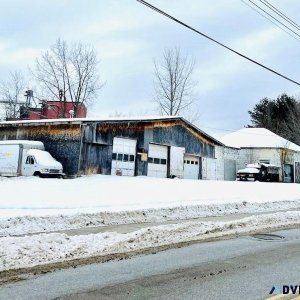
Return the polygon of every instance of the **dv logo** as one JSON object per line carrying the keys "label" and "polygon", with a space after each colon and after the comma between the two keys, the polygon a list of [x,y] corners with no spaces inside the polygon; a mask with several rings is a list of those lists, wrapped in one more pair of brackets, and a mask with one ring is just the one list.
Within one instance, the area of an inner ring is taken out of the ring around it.
{"label": "dv logo", "polygon": [[268,293],[271,294],[280,294],[281,292],[280,288],[279,288],[274,285],[273,286],[270,292]]}
{"label": "dv logo", "polygon": [[272,288],[269,293],[270,294],[291,294],[295,295],[296,294],[300,294],[300,285],[284,285],[282,286],[282,290],[276,286],[274,284]]}

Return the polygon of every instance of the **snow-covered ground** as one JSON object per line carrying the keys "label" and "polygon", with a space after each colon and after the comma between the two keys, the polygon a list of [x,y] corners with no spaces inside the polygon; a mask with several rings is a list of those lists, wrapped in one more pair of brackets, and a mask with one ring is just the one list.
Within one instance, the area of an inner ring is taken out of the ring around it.
{"label": "snow-covered ground", "polygon": [[227,214],[265,212],[300,208],[300,185],[294,184],[247,182],[233,182],[159,179],[146,177],[128,177],[106,176],[97,175],[69,180],[30,178],[0,178],[0,236],[41,232],[45,232],[94,226],[148,222],[157,222],[168,220],[186,219]]}
{"label": "snow-covered ground", "polygon": [[173,207],[183,205],[220,204],[245,201],[252,202],[264,202],[288,200],[300,200],[300,185],[295,184],[244,182],[207,181],[151,178],[147,177],[125,177],[96,175],[96,176],[85,177],[67,180],[31,178],[24,178],[0,179],[0,205],[1,213],[5,212],[4,209],[19,209],[32,214],[38,209],[59,212],[66,209],[70,209],[77,212],[86,209],[101,211],[112,211],[133,210],[151,208]]}
{"label": "snow-covered ground", "polygon": [[176,243],[250,232],[300,224],[300,211],[280,212],[250,217],[233,221],[222,222],[218,221],[212,222],[190,221],[151,227],[124,234],[113,232],[71,236],[61,233],[50,233],[55,231],[88,227],[147,222],[157,222],[241,213],[262,213],[300,209],[300,185],[275,183],[206,181],[161,179],[142,177],[135,178],[97,175],[70,180],[29,178],[0,178],[0,271],[87,257],[131,251]]}
{"label": "snow-covered ground", "polygon": [[190,222],[178,224],[157,226],[143,229],[131,233],[121,234],[113,232],[74,236],[69,236],[57,233],[44,234],[22,237],[3,237],[0,241],[0,272],[5,270],[23,268],[75,259],[98,256],[104,256],[108,254],[124,253],[147,248],[152,247],[196,240],[204,240],[212,238],[235,234],[245,234],[265,230],[270,230],[284,226],[300,224],[300,212],[284,212],[267,215],[254,216],[235,221],[221,222]]}

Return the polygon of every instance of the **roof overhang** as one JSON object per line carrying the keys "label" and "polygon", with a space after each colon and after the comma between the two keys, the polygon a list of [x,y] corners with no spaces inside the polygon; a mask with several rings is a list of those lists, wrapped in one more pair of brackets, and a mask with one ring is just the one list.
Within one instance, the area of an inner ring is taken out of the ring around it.
{"label": "roof overhang", "polygon": [[115,124],[127,123],[128,124],[140,123],[171,122],[175,121],[180,122],[195,132],[203,136],[213,144],[221,146],[225,146],[223,143],[208,134],[193,124],[188,121],[184,118],[179,116],[168,116],[166,117],[145,117],[107,118],[76,118],[54,119],[30,120],[14,121],[10,121],[0,122],[0,128],[7,127],[17,127],[49,125],[80,125],[92,123]]}

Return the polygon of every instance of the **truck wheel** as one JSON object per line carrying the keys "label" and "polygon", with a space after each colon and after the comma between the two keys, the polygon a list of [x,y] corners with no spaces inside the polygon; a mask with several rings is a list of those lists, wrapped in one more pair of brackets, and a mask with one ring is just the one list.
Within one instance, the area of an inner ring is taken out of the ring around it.
{"label": "truck wheel", "polygon": [[34,173],[33,176],[35,176],[42,177],[40,171],[39,173],[38,171]]}

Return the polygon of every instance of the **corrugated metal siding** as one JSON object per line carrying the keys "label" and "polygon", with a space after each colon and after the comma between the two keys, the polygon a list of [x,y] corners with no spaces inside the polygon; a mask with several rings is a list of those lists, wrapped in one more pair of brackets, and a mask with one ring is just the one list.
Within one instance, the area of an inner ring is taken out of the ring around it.
{"label": "corrugated metal siding", "polygon": [[85,144],[83,148],[82,154],[81,167],[82,172],[86,174],[96,174],[98,173],[103,174],[107,174],[107,175],[111,173],[112,146],[109,146],[97,144]]}
{"label": "corrugated metal siding", "polygon": [[[201,142],[201,137],[194,134],[183,126],[173,122],[167,124],[155,123],[120,123],[99,123],[93,122],[85,126],[83,140],[81,158],[81,171],[84,173],[95,173],[110,174],[111,170],[111,157],[113,138],[118,137],[137,139],[137,153],[141,153],[148,152],[149,147],[149,143],[154,143],[174,146],[185,147],[187,153],[214,158],[214,145],[207,143],[205,139]],[[137,155],[136,175],[147,175],[147,162],[143,161]]]}
{"label": "corrugated metal siding", "polygon": [[182,126],[177,125],[177,126],[166,128],[165,127],[159,128],[153,128],[153,142],[177,146],[181,147],[185,147],[187,153],[214,158],[214,146],[198,139]]}

